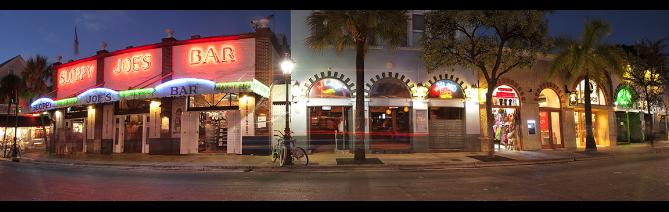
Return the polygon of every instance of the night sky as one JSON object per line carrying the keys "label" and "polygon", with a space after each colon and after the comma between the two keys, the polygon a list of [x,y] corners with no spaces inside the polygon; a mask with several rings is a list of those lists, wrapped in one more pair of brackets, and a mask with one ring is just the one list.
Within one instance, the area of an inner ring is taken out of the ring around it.
{"label": "night sky", "polygon": [[[245,11],[0,11],[0,25],[3,33],[0,33],[0,63],[19,54],[26,59],[38,53],[47,56],[50,62],[54,62],[56,56],[61,55],[64,61],[91,56],[98,50],[102,41],[108,42],[108,51],[119,50],[131,45],[136,46],[160,42],[165,35],[165,28],[174,28],[176,39],[188,39],[192,35],[198,34],[202,36],[225,35],[252,32],[251,20],[274,14],[275,17],[270,26],[275,33],[290,35],[290,11],[252,11]],[[631,44],[643,39],[654,40],[669,37],[669,11],[556,11],[548,16],[550,34],[578,36],[582,28],[585,18],[602,18],[611,24],[612,32],[607,41],[611,43],[620,43]],[[73,53],[74,24],[77,25],[80,55],[76,57]]]}

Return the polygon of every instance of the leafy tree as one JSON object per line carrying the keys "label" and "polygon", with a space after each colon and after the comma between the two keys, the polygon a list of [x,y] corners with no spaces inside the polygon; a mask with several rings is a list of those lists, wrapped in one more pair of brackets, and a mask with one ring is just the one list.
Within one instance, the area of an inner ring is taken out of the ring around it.
{"label": "leafy tree", "polygon": [[387,44],[391,48],[399,46],[406,38],[406,31],[408,19],[406,11],[400,10],[389,10],[385,11],[371,10],[349,10],[333,11],[326,10],[312,12],[307,19],[307,23],[310,29],[310,33],[306,40],[306,44],[311,48],[321,52],[325,49],[333,48],[339,56],[346,48],[355,48],[356,80],[355,87],[356,91],[355,126],[356,135],[354,157],[356,161],[365,160],[364,137],[364,128],[365,124],[364,113],[364,70],[365,56],[370,45],[374,46],[383,44]]}
{"label": "leafy tree", "polygon": [[[625,51],[625,56],[628,64],[622,78],[638,90],[642,91],[638,98],[646,104],[644,106],[647,111],[647,115],[651,115],[651,107],[660,107],[664,106],[664,86],[669,76],[669,69],[667,69],[667,56],[663,51],[666,46],[665,39],[654,41],[645,40],[633,46],[621,46]],[[653,146],[654,141],[653,126],[652,122],[649,127],[650,132],[647,138]]]}
{"label": "leafy tree", "polygon": [[[494,118],[492,114],[492,94],[495,86],[504,75],[512,71],[525,67],[531,67],[539,53],[543,53],[548,50],[551,42],[547,32],[547,23],[544,11],[434,11],[426,13],[426,30],[422,40],[423,48],[422,58],[429,72],[447,66],[457,65],[478,70],[485,78],[488,87],[486,98],[487,132],[492,133]],[[489,157],[494,157],[493,137],[491,135],[488,143]]]}
{"label": "leafy tree", "polygon": [[[7,123],[5,123],[3,139],[3,154],[6,158],[7,152],[7,128],[11,111],[10,110],[13,103],[18,108],[18,99],[15,99],[16,93],[21,91],[25,85],[22,79],[16,75],[10,74],[3,77],[0,81],[0,99],[6,99],[7,105],[7,114],[5,120],[2,121]],[[12,98],[15,101],[11,101]]]}
{"label": "leafy tree", "polygon": [[[579,41],[568,37],[561,37],[556,40],[557,48],[559,52],[551,65],[551,75],[559,72],[566,75],[570,78],[574,76],[584,76],[585,86],[584,85],[585,93],[584,97],[585,109],[585,117],[592,117],[591,97],[590,80],[593,79],[600,82],[607,81],[607,75],[620,75],[623,60],[621,52],[619,48],[604,43],[603,40],[610,32],[610,28],[608,24],[600,20],[596,19],[586,23]],[[585,118],[586,138],[586,152],[597,151],[592,129],[592,118]]]}
{"label": "leafy tree", "polygon": [[23,95],[31,102],[36,98],[41,96],[50,92],[54,83],[53,82],[53,75],[54,71],[47,61],[47,58],[38,54],[34,58],[29,58],[26,62],[26,67],[21,73],[26,85],[25,87],[25,91]]}

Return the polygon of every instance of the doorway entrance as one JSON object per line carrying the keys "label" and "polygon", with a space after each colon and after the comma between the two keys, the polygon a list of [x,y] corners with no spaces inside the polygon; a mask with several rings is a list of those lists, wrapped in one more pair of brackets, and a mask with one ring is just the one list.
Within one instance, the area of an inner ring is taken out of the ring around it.
{"label": "doorway entrance", "polygon": [[128,115],[125,120],[124,127],[124,132],[123,152],[128,153],[142,153],[142,148],[143,128],[142,130],[143,122],[143,115]]}
{"label": "doorway entrance", "polygon": [[561,121],[561,118],[559,109],[550,109],[540,108],[540,130],[541,136],[542,148],[553,148],[551,149],[560,148],[565,147],[562,141],[560,125]]}
{"label": "doorway entrance", "polygon": [[430,137],[429,141],[430,149],[464,149],[465,132],[464,119],[464,108],[452,107],[431,107],[429,111],[429,127]]}
{"label": "doorway entrance", "polygon": [[308,107],[309,113],[308,138],[309,142],[309,148],[314,152],[329,152],[337,150],[346,150],[351,149],[350,136],[348,133],[351,122],[352,111],[350,106],[318,106],[314,107]]}
{"label": "doorway entrance", "polygon": [[[576,111],[574,112],[575,116],[574,119],[576,123],[575,128],[578,147],[585,147],[586,137],[585,115],[585,111]],[[600,145],[600,143],[598,137],[598,131],[596,130],[597,122],[597,115],[593,110],[592,117],[592,129],[594,138],[596,145]]]}
{"label": "doorway entrance", "polygon": [[411,107],[403,106],[378,106],[369,108],[370,114],[370,149],[375,150],[411,150],[411,136],[412,130],[411,111]]}
{"label": "doorway entrance", "polygon": [[559,97],[555,91],[551,89],[543,89],[540,94],[538,99],[539,109],[539,125],[540,136],[542,148],[547,149],[564,148],[564,143],[561,134],[561,126],[562,121],[561,112],[560,108],[561,108]]}
{"label": "doorway entrance", "polygon": [[198,137],[198,152],[203,153],[227,153],[228,122],[226,118],[226,111],[207,111],[203,112],[200,112],[199,124]]}

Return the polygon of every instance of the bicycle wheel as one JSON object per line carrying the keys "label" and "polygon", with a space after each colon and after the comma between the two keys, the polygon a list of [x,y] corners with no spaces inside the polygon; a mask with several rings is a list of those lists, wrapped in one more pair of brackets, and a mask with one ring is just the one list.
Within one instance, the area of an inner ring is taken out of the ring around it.
{"label": "bicycle wheel", "polygon": [[292,154],[293,158],[293,164],[299,166],[307,166],[309,162],[309,159],[307,153],[303,148],[299,147],[295,147],[293,150]]}
{"label": "bicycle wheel", "polygon": [[287,155],[287,153],[286,149],[282,147],[279,152],[279,159],[278,157],[279,163],[279,167],[283,167],[285,164],[285,159]]}

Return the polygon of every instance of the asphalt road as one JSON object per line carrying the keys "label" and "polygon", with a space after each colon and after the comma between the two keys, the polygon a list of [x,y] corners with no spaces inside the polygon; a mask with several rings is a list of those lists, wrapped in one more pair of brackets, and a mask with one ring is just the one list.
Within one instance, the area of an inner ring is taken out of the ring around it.
{"label": "asphalt road", "polygon": [[669,200],[669,154],[651,154],[619,157],[607,159],[566,163],[429,171],[355,171],[332,173],[316,172],[312,173],[278,172],[204,172],[192,173],[111,168],[87,168],[58,165],[41,165],[0,161],[0,200]]}

